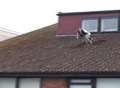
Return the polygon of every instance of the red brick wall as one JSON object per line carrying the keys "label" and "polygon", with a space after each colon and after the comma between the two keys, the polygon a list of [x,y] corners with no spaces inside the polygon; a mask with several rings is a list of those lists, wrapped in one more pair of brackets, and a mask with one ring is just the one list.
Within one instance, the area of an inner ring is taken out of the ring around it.
{"label": "red brick wall", "polygon": [[76,33],[80,25],[80,23],[78,19],[78,16],[71,16],[73,17],[69,16],[61,16],[63,17],[59,17],[59,21],[58,26],[57,35],[76,35]]}
{"label": "red brick wall", "polygon": [[67,88],[67,84],[65,79],[57,78],[46,78],[42,80],[42,88]]}
{"label": "red brick wall", "polygon": [[110,13],[106,14],[102,13],[104,14],[100,13],[102,14],[93,14],[79,15],[71,15],[65,16],[67,15],[63,16],[59,16],[58,28],[57,31],[56,35],[76,35],[77,30],[81,27],[81,23],[83,19],[90,18],[96,18],[110,16],[119,16],[120,14],[116,13]]}

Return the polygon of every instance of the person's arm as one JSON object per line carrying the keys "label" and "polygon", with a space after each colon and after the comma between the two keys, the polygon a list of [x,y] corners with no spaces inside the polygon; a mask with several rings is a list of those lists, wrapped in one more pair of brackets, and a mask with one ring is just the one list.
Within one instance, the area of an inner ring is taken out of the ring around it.
{"label": "person's arm", "polygon": [[90,35],[92,34],[88,31],[84,29],[83,30],[86,34]]}
{"label": "person's arm", "polygon": [[77,30],[76,39],[79,39],[79,34]]}

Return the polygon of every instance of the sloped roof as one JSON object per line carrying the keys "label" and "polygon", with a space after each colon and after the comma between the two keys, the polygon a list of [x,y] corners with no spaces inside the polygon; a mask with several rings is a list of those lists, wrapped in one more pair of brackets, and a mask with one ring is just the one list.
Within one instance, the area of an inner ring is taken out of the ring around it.
{"label": "sloped roof", "polygon": [[53,25],[49,26],[42,29],[43,30],[38,30],[13,38],[3,42],[0,45],[0,73],[25,72],[35,72],[42,73],[46,72],[50,73],[59,72],[68,73],[73,72],[77,73],[88,72],[120,72],[120,33],[101,33],[93,34],[93,36],[95,40],[95,42],[91,45],[84,44],[81,40],[77,40],[73,37],[56,37],[55,35],[57,28],[57,23]]}

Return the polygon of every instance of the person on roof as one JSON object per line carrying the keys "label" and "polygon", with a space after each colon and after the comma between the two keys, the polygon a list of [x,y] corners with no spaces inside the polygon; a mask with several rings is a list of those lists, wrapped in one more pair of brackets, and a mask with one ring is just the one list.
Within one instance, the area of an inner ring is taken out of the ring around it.
{"label": "person on roof", "polygon": [[91,33],[88,31],[84,29],[80,29],[77,31],[77,35],[76,38],[79,39],[79,37],[83,38],[85,42],[85,43],[89,43],[92,44],[92,42]]}

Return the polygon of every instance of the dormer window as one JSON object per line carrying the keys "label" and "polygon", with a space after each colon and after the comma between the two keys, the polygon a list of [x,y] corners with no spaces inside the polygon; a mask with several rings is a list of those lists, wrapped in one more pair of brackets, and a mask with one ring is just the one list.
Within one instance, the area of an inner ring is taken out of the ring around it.
{"label": "dormer window", "polygon": [[117,31],[118,29],[118,18],[116,17],[110,17],[108,18],[102,18],[101,21],[101,31],[104,32]]}
{"label": "dormer window", "polygon": [[118,17],[102,17],[94,19],[89,19],[87,18],[82,20],[81,28],[84,29],[88,30],[90,32],[107,32],[118,31]]}
{"label": "dormer window", "polygon": [[85,29],[90,32],[97,32],[98,28],[98,19],[86,19],[82,20],[82,29]]}

